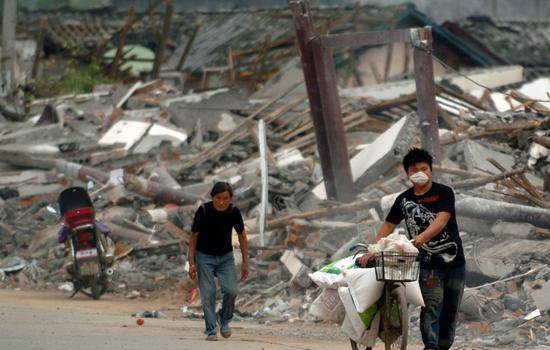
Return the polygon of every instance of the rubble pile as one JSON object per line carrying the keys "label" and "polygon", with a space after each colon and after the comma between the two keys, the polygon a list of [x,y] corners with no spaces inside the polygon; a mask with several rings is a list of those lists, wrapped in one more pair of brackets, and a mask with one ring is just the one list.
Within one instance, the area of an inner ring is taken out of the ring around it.
{"label": "rubble pile", "polygon": [[[353,244],[372,240],[397,194],[410,186],[399,162],[410,147],[421,145],[413,80],[382,81],[340,90],[343,119],[357,197],[351,204],[327,200],[315,137],[301,73],[296,71],[296,59],[290,59],[250,96],[238,83],[228,87],[224,82],[215,88],[192,91],[168,78],[98,85],[92,93],[57,96],[27,103],[27,120],[0,122],[0,287],[68,290],[63,269],[64,250],[56,241],[60,222],[57,195],[66,186],[81,185],[88,189],[100,220],[108,226],[116,243],[116,261],[109,292],[129,298],[153,297],[164,292],[181,296],[183,313],[188,317],[200,317],[201,309],[195,282],[187,277],[186,251],[194,213],[199,204],[209,199],[208,194],[215,181],[226,180],[234,186],[234,202],[243,214],[250,244],[250,277],[240,287],[237,309],[238,317],[266,322],[304,321],[321,322],[307,311],[321,293],[307,275],[328,263],[349,256]],[[457,342],[500,347],[548,345],[550,274],[548,252],[550,248],[550,103],[532,101],[550,90],[550,78],[541,77],[523,82],[522,67],[512,66],[466,72],[509,94],[505,95],[465,84],[458,74],[447,72],[437,79],[437,101],[444,160],[433,168],[438,180],[455,188],[458,223],[467,258],[467,286],[461,308]],[[410,337],[419,336],[417,312],[413,316]],[[259,151],[264,138],[259,122],[265,122],[267,152]],[[264,209],[267,217],[263,233],[258,222]],[[261,157],[269,166],[262,183]],[[268,201],[262,205],[262,187],[267,187]],[[235,257],[238,265],[241,257],[235,236]],[[198,64],[198,52],[187,64]],[[210,49],[200,46],[206,56]]]}

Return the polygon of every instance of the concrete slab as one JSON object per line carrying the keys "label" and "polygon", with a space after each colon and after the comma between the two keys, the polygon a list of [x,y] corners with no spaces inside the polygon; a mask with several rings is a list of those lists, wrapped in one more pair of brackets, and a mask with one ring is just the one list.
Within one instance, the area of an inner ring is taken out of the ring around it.
{"label": "concrete slab", "polygon": [[244,118],[230,111],[235,110],[245,110],[250,108],[248,100],[242,91],[237,89],[232,89],[225,88],[205,92],[190,94],[164,101],[163,105],[170,114],[170,121],[175,125],[183,129],[190,135],[198,120],[201,120],[202,131],[215,131],[222,133],[229,131],[242,121]]}
{"label": "concrete slab", "polygon": [[124,147],[127,151],[135,145],[145,134],[152,123],[146,122],[125,120],[121,120],[114,124],[99,141],[99,144],[104,145],[110,145],[118,143],[124,143]]}
{"label": "concrete slab", "polygon": [[312,282],[308,275],[311,271],[308,267],[303,264],[301,260],[297,257],[293,251],[287,249],[280,259],[280,260],[285,266],[292,275],[291,283],[293,283],[304,288],[306,288],[310,286]]}
{"label": "concrete slab", "polygon": [[149,130],[146,135],[138,144],[133,151],[133,153],[146,153],[152,149],[152,148],[157,147],[163,142],[170,142],[173,146],[177,146],[186,141],[188,137],[186,132],[177,130],[173,127],[169,127],[157,124],[154,124]]}
{"label": "concrete slab", "polygon": [[[353,157],[350,162],[351,163],[352,177],[358,187],[363,187],[374,181],[401,162],[402,158],[408,149],[413,138],[417,133],[417,120],[416,115],[412,114],[402,118],[386,131],[379,136],[370,144]],[[324,181],[312,191],[319,199],[327,199]]]}
{"label": "concrete slab", "polygon": [[285,266],[288,270],[293,276],[296,276],[300,270],[304,265],[296,256],[295,253],[290,250],[286,250],[283,254],[280,259],[280,260]]}
{"label": "concrete slab", "polygon": [[466,165],[469,171],[479,170],[491,173],[498,173],[499,171],[497,168],[487,161],[488,158],[492,158],[499,162],[504,168],[509,169],[515,164],[513,156],[491,149],[475,141],[469,140],[464,141],[464,156]]}
{"label": "concrete slab", "polygon": [[[257,91],[251,96],[251,99],[256,100],[256,99],[261,100],[272,98],[286,91],[299,82],[304,79],[303,75],[303,71],[299,57],[294,57],[284,65],[281,68],[277,74],[267,82]],[[293,90],[297,93],[306,93],[305,84]]]}
{"label": "concrete slab", "polygon": [[538,253],[536,252],[546,253],[550,251],[550,241],[538,241],[514,239],[510,239],[506,240],[500,240],[496,244],[492,244],[482,252],[482,256],[486,258],[509,259],[525,254]]}

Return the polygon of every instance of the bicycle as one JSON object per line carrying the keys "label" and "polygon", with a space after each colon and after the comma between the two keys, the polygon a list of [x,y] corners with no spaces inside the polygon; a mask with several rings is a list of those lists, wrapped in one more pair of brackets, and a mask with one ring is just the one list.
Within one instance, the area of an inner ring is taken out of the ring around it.
{"label": "bicycle", "polygon": [[[384,282],[383,303],[381,310],[381,318],[380,327],[377,331],[379,336],[385,345],[385,350],[405,350],[407,346],[408,330],[408,307],[405,294],[404,282],[412,282],[417,280],[419,275],[419,268],[418,253],[379,252],[374,254],[374,265],[368,265],[365,267],[375,267],[376,279]],[[360,344],[350,338],[352,350],[372,350],[372,347]],[[362,247],[362,249],[355,254],[368,251],[368,246],[362,244],[353,247],[352,250]]]}

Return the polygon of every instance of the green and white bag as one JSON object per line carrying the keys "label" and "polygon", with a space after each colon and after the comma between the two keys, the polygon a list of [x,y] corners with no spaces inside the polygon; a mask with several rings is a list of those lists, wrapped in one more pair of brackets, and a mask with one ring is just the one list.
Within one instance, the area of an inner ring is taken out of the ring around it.
{"label": "green and white bag", "polygon": [[319,287],[336,289],[339,287],[347,285],[343,275],[343,271],[345,271],[358,268],[355,264],[355,260],[354,256],[350,256],[331,263],[325,266],[318,271],[310,274],[309,275],[313,282],[317,284]]}

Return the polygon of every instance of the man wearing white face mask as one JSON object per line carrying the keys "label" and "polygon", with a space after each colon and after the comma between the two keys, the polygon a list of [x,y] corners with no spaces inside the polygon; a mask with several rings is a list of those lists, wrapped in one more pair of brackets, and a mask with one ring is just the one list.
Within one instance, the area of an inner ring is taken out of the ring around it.
{"label": "man wearing white face mask", "polygon": [[[420,252],[420,284],[425,303],[420,316],[420,327],[425,349],[449,350],[453,343],[457,317],[464,286],[465,262],[462,244],[459,234],[456,220],[454,192],[450,187],[432,181],[432,157],[427,151],[415,148],[409,151],[403,160],[403,167],[413,186],[398,196],[377,235],[375,241],[390,234],[403,219],[411,239]],[[367,253],[361,259],[360,264],[364,267],[373,254]]]}

